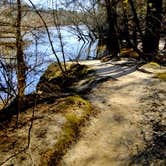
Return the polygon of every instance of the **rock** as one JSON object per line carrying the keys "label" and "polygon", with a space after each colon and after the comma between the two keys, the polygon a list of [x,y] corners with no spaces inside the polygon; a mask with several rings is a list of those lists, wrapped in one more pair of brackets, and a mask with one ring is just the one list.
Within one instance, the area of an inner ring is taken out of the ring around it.
{"label": "rock", "polygon": [[88,70],[87,66],[78,64],[79,63],[73,63],[75,64],[68,63],[66,67],[68,69],[64,73],[61,71],[57,63],[53,63],[55,64],[51,64],[45,72],[41,77],[39,82],[37,86],[37,91],[39,91],[43,93],[51,93],[53,92],[59,94],[57,93],[66,92],[69,88],[69,87],[75,83],[77,81],[87,74],[88,74],[89,70]]}

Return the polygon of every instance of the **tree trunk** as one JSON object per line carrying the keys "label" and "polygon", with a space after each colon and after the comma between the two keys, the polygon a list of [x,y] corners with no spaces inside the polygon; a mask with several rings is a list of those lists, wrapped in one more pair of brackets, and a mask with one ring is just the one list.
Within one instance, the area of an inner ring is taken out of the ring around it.
{"label": "tree trunk", "polygon": [[131,47],[129,41],[130,40],[129,33],[128,20],[127,7],[127,3],[124,3],[123,1],[123,20],[124,26],[123,33],[123,37],[126,41],[126,46],[124,47],[129,48]]}
{"label": "tree trunk", "polygon": [[17,0],[17,11],[16,28],[16,46],[17,50],[16,54],[17,62],[17,73],[18,89],[18,111],[20,111],[22,107],[23,104],[24,92],[26,84],[25,79],[25,64],[22,45],[21,27],[21,20],[22,16],[21,5],[21,0]]}
{"label": "tree trunk", "polygon": [[3,5],[5,5],[9,2],[7,0],[3,0]]}
{"label": "tree trunk", "polygon": [[142,32],[140,23],[136,10],[134,5],[133,0],[129,0],[129,3],[131,7],[134,18],[134,22],[139,33],[141,38],[141,42],[143,42],[143,32]]}
{"label": "tree trunk", "polygon": [[146,26],[144,38],[143,45],[143,50],[145,54],[146,55],[148,60],[152,60],[155,55],[157,54],[159,46],[160,32],[161,28],[162,14],[162,0],[148,0],[147,5],[147,11],[146,22]]}
{"label": "tree trunk", "polygon": [[108,52],[112,57],[116,57],[120,51],[119,43],[117,34],[116,29],[117,20],[116,5],[111,5],[114,4],[114,0],[112,0],[112,4],[110,1],[111,0],[105,0],[106,7],[107,21],[109,26],[108,33],[105,40],[106,45]]}

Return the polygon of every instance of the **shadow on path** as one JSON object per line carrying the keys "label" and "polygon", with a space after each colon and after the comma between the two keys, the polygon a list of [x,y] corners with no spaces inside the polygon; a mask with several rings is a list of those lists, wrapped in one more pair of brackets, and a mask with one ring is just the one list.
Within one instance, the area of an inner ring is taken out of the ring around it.
{"label": "shadow on path", "polygon": [[121,61],[123,62],[117,61],[119,62],[112,62],[100,63],[93,65],[93,68],[94,72],[90,74],[88,78],[87,77],[82,85],[79,85],[79,90],[76,91],[80,94],[84,94],[89,93],[92,89],[94,87],[98,84],[109,80],[116,81],[121,77],[127,75],[136,71],[138,67],[138,63],[135,61]]}

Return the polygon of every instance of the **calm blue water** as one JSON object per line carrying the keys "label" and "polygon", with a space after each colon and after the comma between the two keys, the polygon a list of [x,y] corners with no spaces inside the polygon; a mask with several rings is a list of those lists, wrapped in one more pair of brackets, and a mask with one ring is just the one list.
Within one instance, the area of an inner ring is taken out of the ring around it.
{"label": "calm blue water", "polygon": [[[26,93],[29,93],[35,90],[35,88],[40,78],[40,77],[47,68],[49,64],[50,64],[57,61],[54,54],[52,52],[48,38],[47,32],[46,34],[45,31],[38,32],[33,31],[34,35],[30,34],[24,37],[32,40],[32,44],[29,45],[25,51],[25,53],[26,61],[29,67],[30,67],[27,76],[27,84],[31,84],[26,88]],[[79,39],[76,33],[73,29],[75,27],[61,27],[61,32],[64,51],[65,56],[65,60],[67,61],[76,59],[79,54],[81,60],[86,59],[88,55],[89,47],[89,41],[87,35],[87,30],[85,26],[80,26],[80,27],[82,31],[80,32],[84,34],[84,41]],[[49,28],[49,31],[51,35],[51,39],[52,41],[57,54],[60,61],[63,61],[63,57],[60,42],[56,28]],[[97,42],[93,42],[91,47],[89,56],[91,57],[95,57],[96,53],[96,46]],[[36,37],[33,36],[36,35]],[[30,70],[33,69],[32,71]]]}
{"label": "calm blue water", "polygon": [[[50,41],[49,43],[47,32],[46,34],[45,30],[40,30],[42,31],[35,31],[27,33],[24,37],[24,39],[27,39],[33,42],[24,50],[25,60],[28,68],[27,77],[27,85],[28,85],[25,91],[26,93],[27,94],[32,92],[35,91],[36,86],[41,76],[48,66],[50,64],[57,61],[57,60],[54,55],[50,46]],[[84,36],[83,39],[79,39],[79,38],[76,32],[73,27],[69,27],[65,26],[67,27],[61,27],[60,31],[62,36],[62,42],[64,50],[65,60],[68,61],[76,59],[79,54],[79,59],[82,60],[87,58],[89,51],[89,56],[91,57],[95,57],[96,53],[96,46],[97,42],[92,43],[90,50],[89,49],[90,40],[88,39],[87,30],[85,26],[80,26],[81,32]],[[60,61],[63,61],[63,57],[60,42],[56,28],[49,28],[49,31],[51,35],[51,40],[54,46],[56,53],[57,54]],[[16,73],[14,70],[11,76],[12,80],[12,84],[16,89]],[[5,76],[2,75],[3,72],[0,67],[0,80],[3,85],[6,86]],[[2,92],[0,92],[0,97],[5,98],[6,95]]]}

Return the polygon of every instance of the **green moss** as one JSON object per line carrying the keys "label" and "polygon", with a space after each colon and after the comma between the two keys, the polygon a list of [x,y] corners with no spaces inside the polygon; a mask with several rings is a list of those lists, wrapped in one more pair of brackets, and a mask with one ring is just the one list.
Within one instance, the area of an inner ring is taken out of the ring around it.
{"label": "green moss", "polygon": [[133,58],[139,58],[139,54],[136,52],[131,48],[122,48],[120,51],[120,52],[123,58],[123,55],[125,58],[125,56]]}
{"label": "green moss", "polygon": [[66,152],[70,145],[78,138],[80,131],[80,126],[82,126],[83,125],[85,121],[93,111],[91,104],[87,101],[83,99],[79,96],[70,96],[72,97],[67,97],[66,100],[65,104],[67,103],[71,105],[76,105],[80,107],[82,107],[82,112],[81,116],[78,116],[77,112],[71,112],[70,109],[66,113],[65,111],[64,116],[66,119],[67,120],[63,127],[63,132],[62,134],[55,145],[54,148],[48,150],[44,153],[42,155],[42,164],[47,165],[58,165],[60,160],[62,157]]}
{"label": "green moss", "polygon": [[81,96],[75,95],[77,96],[70,96],[64,99],[60,99],[59,102],[59,103],[56,108],[57,111],[60,112],[67,113],[65,112],[71,109],[71,108],[75,106],[78,107],[88,108],[91,107],[90,103],[80,97]]}
{"label": "green moss", "polygon": [[166,72],[161,72],[163,73],[156,73],[154,77],[162,80],[166,81]]}
{"label": "green moss", "polygon": [[158,63],[154,62],[151,62],[146,64],[142,67],[157,69],[161,67],[160,66]]}
{"label": "green moss", "polygon": [[87,66],[85,65],[76,64],[72,64],[70,67],[69,71],[68,72],[69,77],[70,75],[73,76],[81,77],[87,74],[88,74],[89,71]]}
{"label": "green moss", "polygon": [[90,103],[79,96],[77,95],[73,96],[70,96],[66,98],[66,104],[72,104],[81,105],[85,105],[86,107],[90,107]]}
{"label": "green moss", "polygon": [[64,134],[59,141],[62,142],[63,142],[64,146],[65,148],[65,146],[69,146],[70,144],[68,143],[71,143],[76,139],[79,132],[79,126],[81,123],[84,117],[83,118],[79,118],[76,114],[72,113],[66,113],[65,116],[67,120],[67,121],[64,126],[63,129]]}
{"label": "green moss", "polygon": [[52,63],[54,64],[49,65],[47,69],[43,75],[42,77],[45,78],[50,81],[53,79],[57,77],[62,77],[63,74],[62,73],[57,63]]}
{"label": "green moss", "polygon": [[80,79],[89,73],[87,66],[78,64],[68,64],[67,67],[67,71],[64,73],[63,74],[57,64],[54,64],[50,65],[43,75],[41,77],[39,82],[37,86],[37,91],[41,91],[46,93],[50,93],[54,92],[59,93],[66,90],[67,89]]}
{"label": "green moss", "polygon": [[81,119],[82,118],[79,118],[76,114],[72,113],[66,113],[65,116],[66,120],[67,118],[68,123],[67,123],[65,128],[68,127],[66,128],[70,127],[69,128],[76,124],[80,124],[79,123]]}

